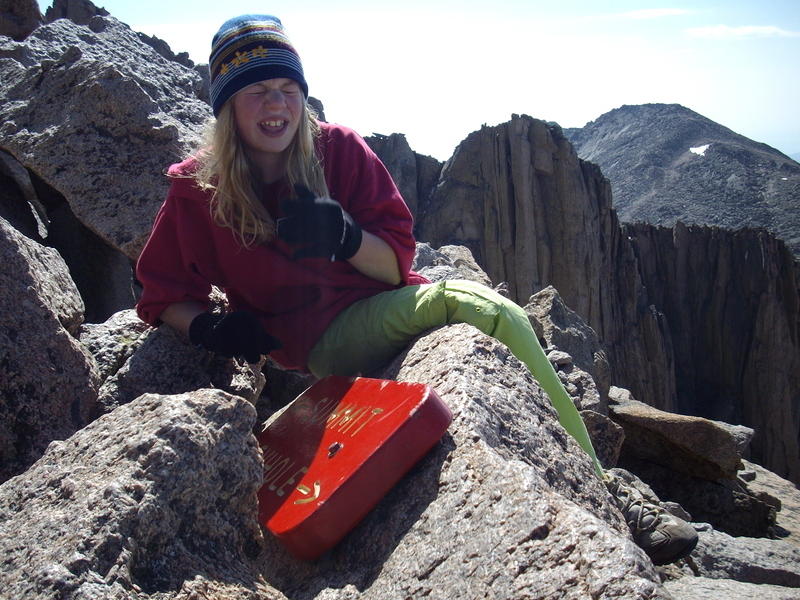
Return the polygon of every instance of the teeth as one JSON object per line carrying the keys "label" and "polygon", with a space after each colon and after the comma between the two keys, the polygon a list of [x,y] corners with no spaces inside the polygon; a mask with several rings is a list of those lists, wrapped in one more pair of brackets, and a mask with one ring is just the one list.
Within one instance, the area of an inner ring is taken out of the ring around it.
{"label": "teeth", "polygon": [[262,120],[261,125],[269,127],[280,127],[284,124],[285,120],[274,120],[272,121],[263,121]]}

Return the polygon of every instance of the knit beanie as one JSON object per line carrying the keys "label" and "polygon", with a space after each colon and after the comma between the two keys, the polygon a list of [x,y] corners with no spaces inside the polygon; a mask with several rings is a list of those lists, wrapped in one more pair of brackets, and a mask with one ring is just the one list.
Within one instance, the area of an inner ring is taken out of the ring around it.
{"label": "knit beanie", "polygon": [[217,116],[225,102],[238,91],[254,83],[268,79],[284,77],[296,81],[301,87],[305,96],[308,97],[308,88],[298,54],[285,34],[281,21],[276,17],[268,15],[243,15],[230,19],[224,23],[212,40],[212,50],[209,62],[210,80],[210,96],[214,115]]}

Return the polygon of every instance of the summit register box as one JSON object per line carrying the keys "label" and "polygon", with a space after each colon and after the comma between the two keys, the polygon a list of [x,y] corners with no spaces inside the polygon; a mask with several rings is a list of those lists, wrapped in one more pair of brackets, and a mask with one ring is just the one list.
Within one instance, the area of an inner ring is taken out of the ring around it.
{"label": "summit register box", "polygon": [[313,560],[332,547],[365,516],[402,476],[440,440],[452,420],[452,413],[429,385],[374,379],[331,376],[321,380],[306,390],[281,412],[258,437],[264,460],[264,480],[258,494],[260,520],[292,554],[301,559]]}

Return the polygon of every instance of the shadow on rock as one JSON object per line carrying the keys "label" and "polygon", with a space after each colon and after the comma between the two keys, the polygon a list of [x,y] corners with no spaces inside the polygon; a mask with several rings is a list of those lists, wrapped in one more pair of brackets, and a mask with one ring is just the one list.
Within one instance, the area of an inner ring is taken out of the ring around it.
{"label": "shadow on rock", "polygon": [[440,473],[456,445],[451,435],[445,434],[441,441],[414,467],[409,471],[359,524],[335,547],[314,562],[304,562],[292,557],[271,534],[265,532],[266,550],[260,560],[260,569],[266,581],[293,600],[315,599],[322,590],[354,588],[361,594],[374,584],[397,547],[415,524],[422,518],[426,510],[439,494]]}

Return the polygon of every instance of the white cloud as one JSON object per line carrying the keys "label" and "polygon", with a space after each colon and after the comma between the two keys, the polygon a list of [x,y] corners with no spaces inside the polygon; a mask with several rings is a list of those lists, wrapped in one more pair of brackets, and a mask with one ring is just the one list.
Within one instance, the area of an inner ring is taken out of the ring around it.
{"label": "white cloud", "polygon": [[751,39],[756,38],[781,37],[800,37],[800,32],[790,31],[774,26],[745,26],[733,27],[725,25],[710,26],[693,28],[685,30],[692,37],[720,40]]}
{"label": "white cloud", "polygon": [[644,20],[645,19],[655,19],[664,17],[677,16],[692,14],[693,11],[684,9],[666,8],[662,8],[658,9],[643,9],[620,13],[617,16],[624,18]]}

